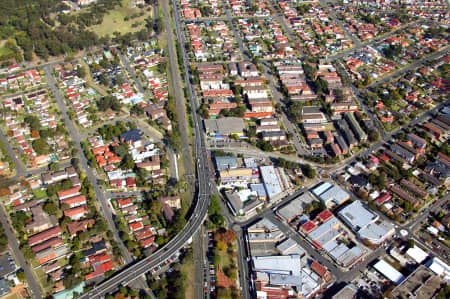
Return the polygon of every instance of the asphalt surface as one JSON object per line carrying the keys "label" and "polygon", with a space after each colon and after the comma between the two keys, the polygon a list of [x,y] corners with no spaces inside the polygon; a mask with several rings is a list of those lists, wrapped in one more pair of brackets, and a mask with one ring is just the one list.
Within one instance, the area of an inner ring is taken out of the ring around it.
{"label": "asphalt surface", "polygon": [[249,60],[249,56],[248,56],[243,42],[238,32],[234,23],[233,24],[233,19],[231,15],[229,7],[226,5],[225,0],[221,0],[226,14],[226,17],[228,21],[229,22],[236,40],[238,43],[241,54],[243,58],[243,60]]}
{"label": "asphalt surface", "polygon": [[12,160],[16,165],[16,175],[15,177],[25,176],[26,174],[26,172],[23,165],[21,161],[19,161],[16,155],[14,150],[11,146],[7,138],[4,134],[2,129],[0,129],[0,140],[5,144],[5,148],[7,151]]}
{"label": "asphalt surface", "polygon": [[39,285],[36,280],[31,269],[30,265],[28,264],[19,248],[19,245],[17,241],[16,237],[13,233],[6,214],[2,207],[0,210],[0,222],[4,230],[6,236],[8,240],[9,247],[11,248],[12,252],[21,268],[24,270],[25,275],[31,294],[34,299],[41,299],[42,297]]}
{"label": "asphalt surface", "polygon": [[356,46],[360,46],[361,44],[360,40],[355,35],[351,33],[345,25],[340,19],[336,17],[336,15],[333,10],[333,9],[328,6],[328,2],[324,0],[319,0],[320,4],[324,7],[324,9],[334,20],[344,32],[352,41]]}
{"label": "asphalt surface", "polygon": [[309,154],[304,145],[299,138],[297,129],[295,125],[289,120],[285,112],[286,110],[285,102],[282,100],[284,97],[275,84],[276,80],[275,76],[271,75],[269,71],[268,63],[264,61],[263,66],[264,75],[268,82],[273,98],[275,99],[276,103],[281,105],[281,114],[280,119],[284,127],[287,131],[293,135],[290,141],[294,146],[296,150],[297,155],[303,156]]}
{"label": "asphalt surface", "polygon": [[120,59],[122,63],[125,67],[130,75],[132,79],[136,84],[139,92],[140,93],[143,95],[145,95],[145,90],[143,87],[141,82],[137,76],[134,70],[130,65],[128,59],[117,49],[119,56]]}
{"label": "asphalt surface", "polygon": [[[97,183],[97,177],[92,168],[88,167],[88,162],[81,147],[81,137],[68,115],[67,107],[66,106],[58,88],[57,87],[49,66],[45,66],[43,69],[45,73],[50,87],[56,99],[58,107],[64,118],[64,122],[76,149],[78,150],[78,157],[80,165],[84,170],[95,193],[96,199],[100,206],[100,212],[107,222],[109,228],[112,232],[115,240],[120,248],[126,264],[130,263],[134,260],[132,256],[125,246],[120,237],[114,222],[111,211],[108,207],[107,199]],[[146,282],[142,280],[138,283],[143,290],[147,289]]]}
{"label": "asphalt surface", "polygon": [[[182,145],[181,154],[185,163],[186,176],[192,188],[190,189],[194,190],[194,180],[193,180],[195,172],[193,168],[191,148],[187,128],[188,124],[186,118],[186,111],[182,93],[183,89],[180,75],[178,71],[178,63],[172,27],[170,22],[169,5],[168,1],[162,1],[163,5],[164,23],[167,40],[168,50],[170,62],[170,72],[173,84],[173,90],[175,99],[178,119],[178,123]],[[184,46],[184,39],[179,38],[182,33],[182,28],[180,28],[179,16],[176,5],[175,3],[173,10],[175,27],[177,34],[177,39],[182,45],[181,47],[183,51],[185,66],[188,61]],[[194,100],[191,96],[191,101],[194,102]],[[194,113],[198,109],[193,109]],[[192,103],[192,105],[196,105],[196,103]]]}
{"label": "asphalt surface", "polygon": [[194,298],[198,298],[201,299],[205,297],[204,282],[204,277],[205,269],[204,265],[205,257],[205,240],[204,231],[203,227],[194,235],[193,242],[193,255],[195,271],[194,276]]}
{"label": "asphalt surface", "polygon": [[[202,125],[200,118],[196,113],[193,113],[195,128],[195,151],[197,159],[196,165],[198,170],[197,186],[198,190],[197,195],[194,199],[193,204],[194,206],[192,214],[181,232],[151,256],[136,262],[130,264],[86,293],[78,297],[81,299],[99,298],[115,290],[122,285],[126,285],[132,282],[141,275],[146,273],[163,262],[169,259],[173,254],[177,252],[188,242],[192,240],[192,238],[198,230],[206,217],[207,211],[209,206],[210,198],[209,190],[210,182],[208,160],[208,153],[206,149],[205,142],[201,129]],[[163,1],[164,22],[166,26],[166,30],[169,47],[169,55],[171,62],[171,70],[173,78],[177,78],[177,62],[173,45],[173,40],[170,22],[168,3]],[[177,36],[184,50],[184,41],[178,18],[179,16],[176,5],[174,5],[174,13]],[[196,96],[193,88],[187,79],[187,84],[194,112],[197,111],[197,105]],[[189,79],[189,72],[187,54],[183,49],[184,61],[184,70]],[[178,80],[174,80],[175,87],[179,84]],[[175,92],[180,92],[181,88],[175,88]]]}

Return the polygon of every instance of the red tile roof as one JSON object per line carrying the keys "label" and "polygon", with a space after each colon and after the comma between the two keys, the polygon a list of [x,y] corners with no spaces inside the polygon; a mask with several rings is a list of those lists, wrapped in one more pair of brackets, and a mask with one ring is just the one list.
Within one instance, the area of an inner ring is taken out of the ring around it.
{"label": "red tile roof", "polygon": [[69,196],[73,196],[78,194],[81,189],[81,186],[77,186],[66,190],[62,190],[57,192],[57,195],[59,199],[64,198]]}
{"label": "red tile roof", "polygon": [[45,241],[49,239],[57,236],[61,234],[61,229],[58,227],[54,227],[50,229],[48,229],[48,230],[34,235],[28,238],[28,242],[30,246],[33,246],[40,243]]}
{"label": "red tile roof", "polygon": [[322,211],[319,215],[316,216],[320,219],[321,222],[325,222],[333,217],[334,217],[332,213],[328,210],[326,210]]}
{"label": "red tile roof", "polygon": [[82,206],[81,206],[70,209],[64,211],[64,215],[67,217],[68,217],[79,216],[77,215],[83,214],[87,212],[86,206],[84,205]]}
{"label": "red tile roof", "polygon": [[66,204],[70,205],[75,204],[85,204],[86,202],[86,196],[84,195],[79,195],[77,196],[71,197],[61,200],[61,204]]}

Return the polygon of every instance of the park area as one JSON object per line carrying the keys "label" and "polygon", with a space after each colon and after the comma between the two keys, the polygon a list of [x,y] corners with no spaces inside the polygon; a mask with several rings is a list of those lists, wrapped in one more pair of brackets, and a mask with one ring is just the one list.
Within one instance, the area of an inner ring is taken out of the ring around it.
{"label": "park area", "polygon": [[101,24],[92,26],[91,25],[88,29],[96,33],[100,37],[108,36],[112,37],[116,31],[122,35],[131,32],[136,32],[144,28],[146,23],[145,19],[153,17],[153,7],[149,5],[145,5],[140,8],[134,6],[134,0],[123,0],[121,6],[117,6],[105,15]]}

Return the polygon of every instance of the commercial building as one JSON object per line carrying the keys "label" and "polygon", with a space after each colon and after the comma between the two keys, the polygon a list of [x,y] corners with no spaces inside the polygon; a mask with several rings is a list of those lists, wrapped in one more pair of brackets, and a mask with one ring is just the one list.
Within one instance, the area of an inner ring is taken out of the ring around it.
{"label": "commercial building", "polygon": [[238,167],[237,160],[237,158],[233,156],[216,156],[215,158],[217,170],[220,171],[228,169],[234,169]]}
{"label": "commercial building", "polygon": [[347,284],[331,298],[334,299],[352,299],[356,298],[357,292],[358,294],[358,290],[354,285],[350,284]]}
{"label": "commercial building", "polygon": [[444,282],[441,278],[437,276],[431,271],[421,264],[417,269],[413,272],[402,282],[392,290],[392,294],[393,298],[404,299],[410,299],[433,298],[439,291]]}
{"label": "commercial building", "polygon": [[276,245],[276,249],[283,255],[292,255],[296,254],[302,257],[305,255],[305,251],[297,242],[290,238],[288,238]]}
{"label": "commercial building", "polygon": [[355,201],[338,212],[338,214],[343,221],[345,223],[357,234],[360,239],[368,241],[373,244],[379,244],[383,242],[388,238],[392,236],[395,232],[394,226],[384,221],[379,221],[379,216],[367,208],[359,201]]}
{"label": "commercial building", "polygon": [[[288,256],[275,256],[253,257],[253,263],[255,274],[255,286],[258,298],[285,298],[289,297],[306,298],[312,298],[320,289],[321,277],[311,270],[306,264],[302,263],[300,255],[290,255]],[[281,293],[273,293],[283,291],[287,294],[283,296]],[[294,290],[296,292],[290,292]]]}
{"label": "commercial building", "polygon": [[269,199],[274,199],[275,197],[283,192],[282,184],[281,184],[279,176],[274,166],[262,166],[261,168],[260,166],[260,171],[264,185],[265,186],[267,195]]}
{"label": "commercial building", "polygon": [[375,265],[374,263],[374,268],[381,274],[391,281],[395,284],[398,285],[405,280],[405,278],[402,274],[389,264],[383,260],[379,260]]}
{"label": "commercial building", "polygon": [[426,252],[416,245],[414,245],[414,247],[408,249],[405,254],[412,259],[417,263],[422,263],[428,256],[428,254]]}
{"label": "commercial building", "polygon": [[289,223],[290,222],[303,213],[303,210],[306,205],[313,202],[315,200],[309,192],[305,192],[299,196],[289,202],[278,209],[277,214],[284,220]]}
{"label": "commercial building", "polygon": [[449,265],[440,259],[436,257],[435,257],[431,259],[425,265],[437,275],[441,277],[448,283],[450,283],[450,269]]}
{"label": "commercial building", "polygon": [[229,207],[234,215],[249,215],[255,213],[257,209],[262,207],[264,203],[263,201],[259,200],[257,192],[249,189],[245,189],[238,191],[229,191],[225,192]]}
{"label": "commercial building", "polygon": [[245,126],[242,118],[232,117],[224,117],[226,118],[212,119],[208,119],[204,120],[205,129],[208,136],[217,138],[221,138],[236,134],[241,137],[243,134]]}
{"label": "commercial building", "polygon": [[332,185],[332,184],[328,182],[324,182],[317,186],[311,192],[322,201],[326,206],[335,205],[340,205],[349,199],[350,199],[350,195],[346,192],[340,187],[336,185]]}

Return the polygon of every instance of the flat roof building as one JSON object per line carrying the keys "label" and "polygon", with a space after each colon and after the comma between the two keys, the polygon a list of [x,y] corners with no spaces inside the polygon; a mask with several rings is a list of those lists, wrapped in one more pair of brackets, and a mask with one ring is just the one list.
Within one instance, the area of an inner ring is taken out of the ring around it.
{"label": "flat roof building", "polygon": [[274,166],[262,166],[261,168],[260,166],[260,171],[266,190],[268,198],[271,199],[282,193],[283,190],[278,175]]}
{"label": "flat roof building", "polygon": [[208,119],[204,120],[205,129],[208,136],[215,137],[221,137],[236,134],[239,136],[242,136],[245,128],[244,122],[242,118],[232,117],[224,117],[226,118],[212,119]]}
{"label": "flat roof building", "polygon": [[398,285],[405,280],[405,278],[402,274],[389,264],[383,260],[379,260],[374,266],[374,267],[377,271],[395,284]]}
{"label": "flat roof building", "polygon": [[217,156],[215,157],[217,170],[220,171],[228,169],[234,169],[238,167],[237,160],[237,158],[233,156]]}
{"label": "flat roof building", "polygon": [[392,290],[392,294],[393,298],[402,299],[410,299],[415,298],[419,299],[424,298],[434,298],[434,295],[440,291],[441,285],[445,283],[441,278],[437,276],[431,271],[421,264],[415,271],[408,276],[405,280]]}
{"label": "flat roof building", "polygon": [[292,200],[280,208],[279,208],[277,212],[285,221],[290,222],[296,217],[302,214],[303,212],[304,207],[308,204],[314,201],[314,199],[309,192],[306,192]]}
{"label": "flat roof building", "polygon": [[328,182],[325,182],[315,187],[312,191],[312,193],[318,197],[324,204],[328,206],[332,204],[333,203],[336,205],[340,205],[349,199],[350,199],[350,195],[346,192],[340,187],[336,185],[332,185],[332,184]]}
{"label": "flat roof building", "polygon": [[353,202],[337,213],[340,217],[362,240],[366,239],[373,244],[379,244],[385,241],[389,237],[393,235],[395,231],[393,225],[383,221],[377,223],[379,216],[368,208],[364,207],[360,200],[358,200]]}

